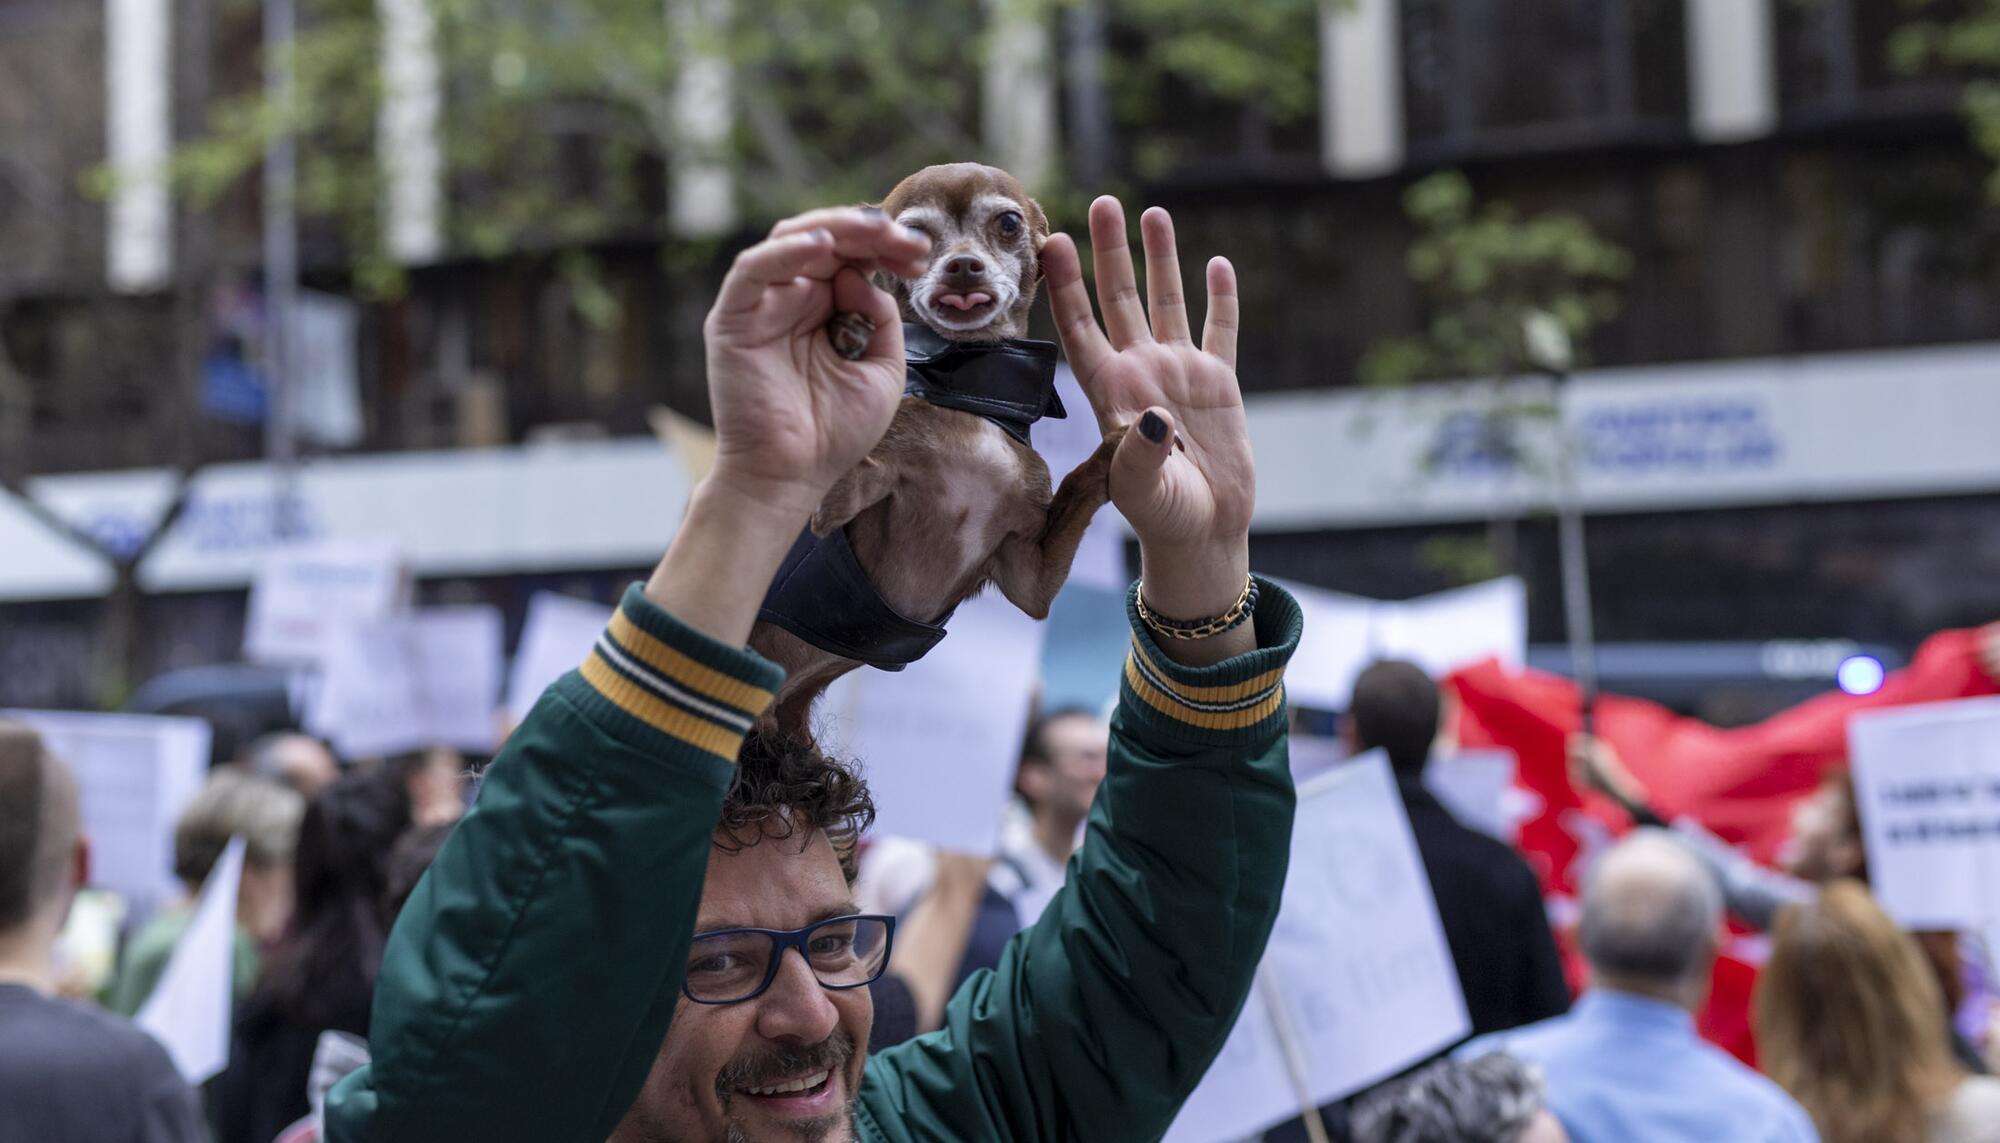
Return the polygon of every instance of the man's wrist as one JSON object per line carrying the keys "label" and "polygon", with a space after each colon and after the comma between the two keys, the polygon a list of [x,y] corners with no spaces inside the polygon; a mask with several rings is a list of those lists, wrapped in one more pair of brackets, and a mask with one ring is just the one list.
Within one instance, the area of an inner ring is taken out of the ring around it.
{"label": "man's wrist", "polygon": [[730,645],[745,644],[771,580],[817,504],[808,485],[751,484],[717,470],[696,487],[678,532],[644,589],[647,598],[697,631]]}
{"label": "man's wrist", "polygon": [[1212,618],[1230,610],[1242,595],[1249,575],[1248,537],[1236,541],[1183,546],[1141,543],[1141,563],[1145,605],[1162,617],[1184,621]]}

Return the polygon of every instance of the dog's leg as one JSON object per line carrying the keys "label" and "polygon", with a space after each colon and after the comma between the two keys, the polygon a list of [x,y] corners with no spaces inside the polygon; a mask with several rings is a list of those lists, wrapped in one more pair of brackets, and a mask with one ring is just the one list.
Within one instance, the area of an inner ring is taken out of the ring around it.
{"label": "dog's leg", "polygon": [[887,498],[895,488],[896,478],[893,466],[870,455],[840,478],[828,492],[811,519],[810,526],[814,536],[823,537],[844,526],[867,509]]}
{"label": "dog's leg", "polygon": [[1122,427],[1108,434],[1095,452],[1062,480],[1051,501],[1043,528],[1038,536],[1012,536],[1002,545],[993,580],[1008,600],[1035,619],[1045,619],[1054,598],[1066,580],[1080,543],[1096,511],[1109,500],[1108,478],[1113,454],[1127,429]]}

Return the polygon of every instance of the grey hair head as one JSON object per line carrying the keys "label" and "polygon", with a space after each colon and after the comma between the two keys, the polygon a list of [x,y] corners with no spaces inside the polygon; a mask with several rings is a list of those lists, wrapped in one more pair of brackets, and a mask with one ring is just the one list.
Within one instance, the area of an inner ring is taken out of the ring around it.
{"label": "grey hair head", "polygon": [[1469,1060],[1444,1059],[1369,1094],[1358,1103],[1351,1118],[1354,1143],[1516,1143],[1544,1106],[1544,1088],[1539,1070],[1512,1056],[1497,1052]]}
{"label": "grey hair head", "polygon": [[1601,857],[1586,878],[1578,937],[1583,952],[1597,974],[1670,987],[1707,972],[1723,910],[1722,893],[1715,880],[1681,844],[1661,830],[1640,830]]}

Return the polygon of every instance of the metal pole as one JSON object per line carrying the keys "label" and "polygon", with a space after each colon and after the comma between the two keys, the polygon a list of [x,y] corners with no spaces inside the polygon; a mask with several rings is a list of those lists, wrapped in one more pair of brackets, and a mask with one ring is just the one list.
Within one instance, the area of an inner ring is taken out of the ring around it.
{"label": "metal pole", "polygon": [[1557,512],[1564,604],[1572,673],[1578,687],[1581,706],[1581,730],[1588,735],[1595,735],[1595,709],[1598,691],[1592,606],[1584,521],[1577,470],[1577,443],[1560,411],[1567,407],[1570,374],[1566,371],[1556,374],[1560,460]]}
{"label": "metal pole", "polygon": [[273,533],[280,542],[293,535],[293,498],[297,471],[292,408],[295,377],[293,316],[296,308],[299,275],[296,210],[296,146],[295,131],[296,83],[290,60],[296,29],[295,0],[264,0],[265,95],[278,126],[266,148],[264,176],[263,253],[267,384],[265,454],[273,476]]}

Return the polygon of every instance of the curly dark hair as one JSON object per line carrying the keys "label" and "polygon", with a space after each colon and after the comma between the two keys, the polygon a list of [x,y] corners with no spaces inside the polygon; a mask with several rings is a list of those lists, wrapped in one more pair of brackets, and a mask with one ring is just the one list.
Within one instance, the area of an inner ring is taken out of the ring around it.
{"label": "curly dark hair", "polygon": [[825,831],[835,850],[849,884],[855,877],[857,841],[873,822],[877,813],[866,783],[852,764],[829,757],[809,738],[758,727],[744,739],[734,784],[724,800],[715,845],[731,853],[765,840],[808,839],[814,830]]}

